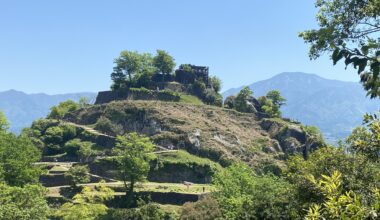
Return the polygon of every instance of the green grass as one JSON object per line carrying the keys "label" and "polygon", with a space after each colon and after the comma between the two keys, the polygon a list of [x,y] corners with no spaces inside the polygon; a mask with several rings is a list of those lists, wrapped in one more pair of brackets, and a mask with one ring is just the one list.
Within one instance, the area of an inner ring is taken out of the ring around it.
{"label": "green grass", "polygon": [[190,95],[180,94],[180,102],[192,104],[197,105],[202,105],[204,104],[200,99],[195,96]]}
{"label": "green grass", "polygon": [[49,171],[58,172],[65,172],[69,170],[69,168],[61,166],[54,166],[54,167],[49,170]]}
{"label": "green grass", "polygon": [[156,156],[160,158],[158,159],[162,162],[168,162],[174,164],[186,164],[191,165],[189,164],[194,164],[202,166],[209,166],[214,169],[218,170],[222,169],[220,165],[219,164],[212,161],[210,159],[198,157],[187,152],[182,150],[178,150],[180,151],[171,152],[157,153]]}

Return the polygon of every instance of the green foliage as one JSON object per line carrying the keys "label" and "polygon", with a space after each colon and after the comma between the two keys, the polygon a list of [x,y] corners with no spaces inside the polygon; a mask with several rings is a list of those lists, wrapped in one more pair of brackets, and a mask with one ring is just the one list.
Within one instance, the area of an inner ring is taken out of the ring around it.
{"label": "green foliage", "polygon": [[196,80],[192,85],[192,93],[199,97],[203,97],[205,96],[206,86],[204,82],[199,80]]}
{"label": "green foliage", "polygon": [[93,150],[94,143],[86,141],[81,141],[80,139],[76,138],[77,139],[73,139],[65,143],[64,147],[64,151],[65,151],[67,156],[72,157],[78,157],[81,162],[88,162],[90,157],[97,155],[99,153],[95,150]]}
{"label": "green foliage", "polygon": [[78,102],[80,108],[88,107],[90,104],[89,105],[90,101],[88,98],[84,97],[80,97],[80,98]]}
{"label": "green foliage", "polygon": [[188,202],[183,205],[180,218],[182,220],[193,220],[197,219],[208,220],[212,220],[217,219],[222,217],[222,214],[218,204],[217,201],[210,196],[206,196],[200,200],[196,202]]}
{"label": "green foliage", "polygon": [[343,192],[342,185],[342,173],[335,171],[330,176],[322,175],[321,180],[316,180],[313,175],[308,175],[308,180],[323,194],[326,199],[322,204],[313,204],[309,209],[305,219],[309,220],[320,219],[367,219],[374,219],[378,216],[380,209],[380,191],[376,189],[373,190],[372,200],[367,206],[363,204],[360,199],[360,196],[356,195],[353,191]]}
{"label": "green foliage", "polygon": [[140,220],[172,220],[177,219],[176,215],[173,213],[162,210],[159,205],[154,203],[150,203],[140,207],[131,209],[117,209],[109,210],[109,211],[108,215],[102,218],[102,220],[123,220],[127,219]]}
{"label": "green foliage", "polygon": [[62,128],[58,126],[53,126],[55,127],[49,127],[45,132],[44,137],[44,141],[48,144],[61,144],[63,141],[64,132],[63,128]]}
{"label": "green foliage", "polygon": [[89,187],[84,187],[81,192],[73,197],[73,201],[63,204],[60,208],[54,215],[54,216],[62,218],[64,220],[75,220],[79,219],[88,220],[94,220],[99,218],[104,215],[106,215],[108,210],[107,206],[102,203],[113,198],[113,190],[104,186],[100,185],[93,189]]}
{"label": "green foliage", "polygon": [[141,54],[136,51],[128,51],[126,50],[121,52],[119,57],[115,59],[114,63],[116,64],[112,73],[111,78],[113,82],[112,89],[115,90],[126,88],[133,87],[137,84],[144,84],[144,80],[151,77],[151,75],[155,72],[155,68],[153,65],[153,60],[152,55],[147,53]]}
{"label": "green foliage", "polygon": [[213,90],[209,89],[206,89],[204,96],[204,102],[209,105],[212,105],[221,107],[223,104],[223,99],[222,95],[221,95]]}
{"label": "green foliage", "polygon": [[296,195],[300,213],[314,203],[320,204],[325,200],[325,196],[313,186],[307,178],[308,176],[312,175],[319,179],[322,175],[331,176],[335,171],[339,171],[342,174],[341,179],[342,180],[341,185],[344,191],[352,191],[361,196],[364,201],[368,201],[371,194],[371,189],[379,187],[380,173],[379,167],[376,164],[372,163],[366,158],[360,155],[354,156],[355,155],[346,154],[343,149],[330,147],[322,147],[310,154],[308,160],[304,160],[303,156],[294,156],[288,159],[287,163],[288,167],[286,174],[287,178],[296,188]]}
{"label": "green foliage", "polygon": [[112,122],[111,120],[106,117],[102,116],[97,120],[97,121],[95,125],[95,130],[97,130],[105,134],[114,135],[119,135],[123,133],[123,129],[122,126]]}
{"label": "green foliage", "polygon": [[17,137],[10,133],[4,133],[0,132],[0,181],[3,180],[7,184],[13,186],[23,186],[30,183],[37,183],[41,170],[37,167],[33,166],[33,163],[39,161],[41,155],[40,151],[36,148],[28,138],[23,136]]}
{"label": "green foliage", "polygon": [[223,219],[287,219],[291,218],[293,209],[291,203],[293,201],[292,197],[292,186],[284,180],[273,176],[255,176],[252,170],[244,164],[234,164],[216,175],[214,178],[214,184],[216,188],[215,192],[213,192],[213,196],[218,203],[222,213]]}
{"label": "green foliage", "polygon": [[192,104],[197,105],[202,105],[203,103],[198,97],[190,95],[180,94],[180,102]]}
{"label": "green foliage", "polygon": [[344,59],[346,66],[351,65],[357,69],[364,87],[368,92],[367,94],[373,98],[379,96],[379,79],[380,63],[377,58],[380,53],[378,49],[380,44],[378,37],[378,33],[380,30],[380,22],[378,18],[380,10],[380,5],[378,1],[368,0],[316,0],[316,6],[319,10],[316,17],[319,24],[319,29],[307,30],[298,35],[311,45],[309,55],[311,59],[316,59],[322,54],[326,52],[330,53],[334,66],[339,60]]}
{"label": "green foliage", "polygon": [[285,98],[281,96],[280,92],[277,90],[272,90],[268,92],[266,96],[269,99],[273,102],[273,104],[279,108],[283,105],[285,105],[286,101],[286,99]]}
{"label": "green foliage", "polygon": [[90,157],[95,156],[98,154],[98,151],[94,150],[93,149],[94,144],[91,142],[87,142],[85,141],[80,144],[80,147],[77,154],[78,154],[79,158],[81,162],[88,162],[90,158]]}
{"label": "green foliage", "polygon": [[222,81],[216,76],[211,76],[209,79],[215,92],[218,93],[220,92],[222,85]]}
{"label": "green foliage", "polygon": [[190,168],[199,167],[197,166],[204,167],[209,167],[211,173],[213,173],[222,169],[220,165],[217,163],[210,160],[210,159],[198,157],[189,153],[188,152],[183,150],[178,150],[180,151],[172,152],[168,152],[160,153],[156,154],[158,162],[163,163],[177,164],[181,164],[186,166]]}
{"label": "green foliage", "polygon": [[157,50],[157,54],[153,59],[153,64],[161,74],[171,74],[173,71],[176,64],[175,63],[173,57],[170,56],[166,51],[162,50]]}
{"label": "green foliage", "polygon": [[46,190],[42,187],[38,185],[26,185],[23,187],[12,187],[0,182],[0,219],[3,220],[43,220],[47,219],[49,208],[45,199]]}
{"label": "green foliage", "polygon": [[2,111],[0,111],[0,131],[5,131],[9,129],[9,123],[6,118]]}
{"label": "green foliage", "polygon": [[322,134],[318,127],[314,126],[302,126],[302,128],[306,133],[307,134],[309,139],[317,143],[324,143],[324,139]]}
{"label": "green foliage", "polygon": [[[148,174],[150,168],[149,163],[149,157],[148,153],[152,152],[155,146],[148,137],[143,136],[136,133],[130,133],[122,136],[118,136],[116,140],[116,145],[112,152],[117,156],[115,160],[119,175],[125,186],[127,190],[127,202],[129,206],[132,203],[133,199],[134,186],[136,182],[145,180]],[[129,188],[127,185],[127,181],[129,181]]]}
{"label": "green foliage", "polygon": [[172,101],[176,102],[180,100],[180,94],[176,92],[169,90],[158,90],[160,91],[145,89],[147,88],[130,88],[129,91],[131,92],[131,96],[136,100],[155,100],[168,101]]}
{"label": "green foliage", "polygon": [[62,102],[57,106],[52,107],[50,112],[47,118],[50,119],[62,119],[65,115],[66,113],[74,111],[79,109],[80,107],[81,106],[77,103],[71,100],[67,100],[69,101]]}
{"label": "green foliage", "polygon": [[38,131],[40,136],[42,134],[50,127],[51,127],[59,125],[59,121],[58,120],[50,119],[39,119],[33,122],[31,127],[34,131]]}
{"label": "green foliage", "polygon": [[231,109],[235,109],[235,103],[236,97],[234,96],[229,96],[225,99],[224,103],[224,107]]}
{"label": "green foliage", "polygon": [[348,148],[351,152],[364,155],[371,160],[375,162],[380,162],[380,153],[379,155],[380,149],[380,120],[377,115],[372,115],[366,114],[363,122],[364,126],[354,129],[351,135],[347,138],[346,143],[348,144]]}
{"label": "green foliage", "polygon": [[286,99],[282,97],[279,91],[275,90],[272,90],[268,92],[266,96],[260,97],[258,100],[264,113],[266,113],[269,117],[280,118],[281,116],[281,112],[280,110],[281,106],[285,104],[286,100]]}
{"label": "green foliage", "polygon": [[235,99],[235,108],[237,111],[244,112],[249,112],[250,107],[249,109],[248,100],[253,97],[253,93],[248,86],[246,86],[239,92]]}
{"label": "green foliage", "polygon": [[79,184],[83,183],[87,183],[90,182],[90,179],[88,167],[85,165],[78,165],[76,166],[72,166],[65,174],[65,179],[67,179],[70,184],[75,187],[76,186]]}

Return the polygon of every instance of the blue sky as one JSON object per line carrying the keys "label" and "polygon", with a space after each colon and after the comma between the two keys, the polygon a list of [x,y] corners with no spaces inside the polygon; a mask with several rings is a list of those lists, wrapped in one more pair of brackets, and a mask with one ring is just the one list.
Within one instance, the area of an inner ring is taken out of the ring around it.
{"label": "blue sky", "polygon": [[154,53],[157,48],[167,50],[176,60],[177,64],[186,63],[209,66],[212,74],[220,77],[224,83],[224,90],[268,78],[278,73],[296,71],[315,73],[323,77],[348,81],[358,81],[358,77],[352,69],[344,70],[343,65],[333,66],[327,55],[316,61],[310,61],[307,55],[308,47],[296,33],[316,26],[314,0],[261,0],[122,0],[118,1],[72,0],[57,1],[47,0],[5,0],[0,2],[0,90],[16,89],[30,93],[43,92],[50,94],[73,92],[107,90],[111,84],[109,76],[112,70],[114,60],[123,49]]}

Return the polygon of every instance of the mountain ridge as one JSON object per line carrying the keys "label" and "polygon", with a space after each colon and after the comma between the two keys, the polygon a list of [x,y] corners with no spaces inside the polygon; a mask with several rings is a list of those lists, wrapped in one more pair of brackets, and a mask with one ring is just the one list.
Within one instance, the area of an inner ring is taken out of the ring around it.
{"label": "mountain ridge", "polygon": [[12,132],[19,133],[23,127],[28,127],[35,120],[46,116],[52,106],[56,105],[60,102],[70,99],[76,101],[78,101],[80,97],[84,97],[88,98],[92,103],[96,97],[96,93],[87,92],[50,95],[43,93],[38,93],[28,94],[24,92],[12,89],[0,92],[0,111],[3,111],[10,123]]}
{"label": "mountain ridge", "polygon": [[[255,98],[256,97],[265,95],[268,91],[275,89],[280,91],[283,96],[287,99],[287,105],[282,107],[283,116],[297,120],[307,125],[314,125],[320,128],[328,140],[334,143],[338,140],[346,137],[354,127],[361,125],[363,115],[367,112],[373,112],[379,109],[380,102],[366,97],[366,93],[360,83],[327,79],[314,74],[298,72],[285,72],[276,75],[271,78],[250,84],[249,87],[253,90]],[[226,90],[223,94],[224,98],[230,95],[238,93],[242,87],[238,88]]]}

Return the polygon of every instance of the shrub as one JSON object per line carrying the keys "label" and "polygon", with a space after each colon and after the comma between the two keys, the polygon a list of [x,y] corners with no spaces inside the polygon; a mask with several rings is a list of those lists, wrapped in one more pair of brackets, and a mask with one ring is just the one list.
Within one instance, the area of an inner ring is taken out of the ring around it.
{"label": "shrub", "polygon": [[183,205],[182,210],[180,218],[182,220],[194,220],[196,219],[211,220],[223,217],[222,216],[222,214],[218,204],[217,201],[210,196],[206,196],[200,200],[196,202],[188,202]]}
{"label": "shrub", "polygon": [[45,143],[49,144],[53,144],[58,145],[62,144],[63,140],[64,131],[61,127],[55,126],[56,127],[51,127],[47,129],[44,135],[44,139]]}
{"label": "shrub", "polygon": [[221,89],[222,85],[222,81],[217,77],[215,76],[213,76],[209,78],[210,81],[213,88],[216,93],[218,93]]}
{"label": "shrub", "polygon": [[203,99],[205,97],[205,93],[206,87],[205,83],[199,80],[196,80],[192,85],[192,93],[197,96]]}
{"label": "shrub", "polygon": [[65,173],[65,179],[67,179],[70,184],[75,187],[78,184],[82,183],[86,183],[90,182],[90,177],[88,171],[89,173],[88,167],[84,165],[78,165],[70,168],[68,172]]}
{"label": "shrub", "polygon": [[248,105],[248,101],[253,95],[253,93],[248,86],[246,86],[240,91],[236,97],[235,102],[235,108],[237,111],[244,112],[249,112],[250,106]]}
{"label": "shrub", "polygon": [[219,106],[221,107],[223,103],[222,96],[218,93],[213,90],[209,89],[208,88],[205,92],[204,100],[207,104],[212,105]]}
{"label": "shrub", "polygon": [[234,96],[229,96],[225,99],[224,103],[224,107],[226,108],[233,109],[235,108],[235,101],[236,97]]}
{"label": "shrub", "polygon": [[115,124],[110,120],[107,118],[103,116],[101,116],[97,121],[95,125],[95,129],[106,134],[113,135],[117,134],[121,134],[123,133],[123,129],[121,125]]}
{"label": "shrub", "polygon": [[102,220],[122,220],[126,219],[141,220],[146,220],[150,219],[154,220],[158,219],[167,220],[171,220],[178,219],[175,213],[169,212],[162,209],[161,209],[159,205],[154,203],[149,203],[149,204],[141,206],[141,207],[130,209],[110,209],[107,215],[108,216],[103,217]]}
{"label": "shrub", "polygon": [[65,115],[66,113],[77,110],[80,108],[80,105],[77,103],[71,100],[67,100],[69,101],[62,102],[57,106],[52,107],[51,110],[50,114],[48,116],[49,119],[62,119]]}

